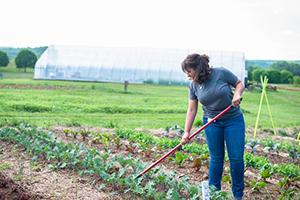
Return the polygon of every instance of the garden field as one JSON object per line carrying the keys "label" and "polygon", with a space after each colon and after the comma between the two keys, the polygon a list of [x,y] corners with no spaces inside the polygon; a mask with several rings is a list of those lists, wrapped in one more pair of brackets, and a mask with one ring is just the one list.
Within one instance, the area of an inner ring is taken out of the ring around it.
{"label": "garden field", "polygon": [[[130,84],[125,92],[123,84],[108,83],[54,81],[39,81],[28,79],[2,79],[0,85],[0,198],[7,199],[202,199],[201,181],[208,181],[209,155],[203,132],[192,139],[192,143],[183,146],[140,178],[135,179],[137,175],[166,153],[179,144],[188,104],[188,87],[147,85]],[[244,92],[241,107],[246,121],[245,168],[245,192],[244,199],[300,199],[300,174],[299,165],[300,153],[298,137],[300,129],[300,92],[278,89],[277,91],[267,90],[267,96],[276,131],[276,137],[271,122],[268,108],[264,98],[260,115],[257,136],[253,136],[261,94],[258,90]],[[210,188],[211,199],[232,199],[230,173],[228,173],[230,165],[228,157],[226,157],[222,185],[222,192],[215,192]],[[192,130],[196,131],[202,124],[202,114],[200,109]]]}

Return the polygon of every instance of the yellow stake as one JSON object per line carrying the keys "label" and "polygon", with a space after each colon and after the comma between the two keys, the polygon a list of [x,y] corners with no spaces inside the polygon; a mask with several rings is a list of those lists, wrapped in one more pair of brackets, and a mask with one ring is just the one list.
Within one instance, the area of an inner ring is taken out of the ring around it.
{"label": "yellow stake", "polygon": [[270,107],[268,101],[266,92],[266,88],[268,80],[269,79],[265,76],[263,81],[262,77],[261,75],[260,79],[261,78],[262,89],[262,93],[261,97],[260,104],[258,112],[258,114],[255,127],[254,134],[254,138],[256,135],[257,127],[258,125],[259,117],[261,110],[262,103],[263,99],[263,96],[265,96],[269,112],[273,128],[273,130],[276,137],[276,132],[272,117]]}

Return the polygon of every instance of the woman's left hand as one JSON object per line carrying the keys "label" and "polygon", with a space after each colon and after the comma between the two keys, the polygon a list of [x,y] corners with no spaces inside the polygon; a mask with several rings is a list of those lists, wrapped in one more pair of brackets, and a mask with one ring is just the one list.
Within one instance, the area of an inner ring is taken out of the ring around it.
{"label": "woman's left hand", "polygon": [[242,94],[244,89],[244,85],[238,77],[237,82],[234,87],[235,87],[235,91],[232,101],[232,106],[237,107],[238,107],[239,103],[240,105],[241,99],[241,94]]}
{"label": "woman's left hand", "polygon": [[240,95],[234,95],[233,99],[232,100],[232,106],[237,107],[239,107],[237,106],[241,103],[241,99]]}

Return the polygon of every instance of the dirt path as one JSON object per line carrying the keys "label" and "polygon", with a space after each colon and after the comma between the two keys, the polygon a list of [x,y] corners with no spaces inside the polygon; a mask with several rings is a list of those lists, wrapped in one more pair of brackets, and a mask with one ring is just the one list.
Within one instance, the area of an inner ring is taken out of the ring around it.
{"label": "dirt path", "polygon": [[295,91],[300,91],[300,88],[296,88],[282,87],[277,87],[277,89],[281,89]]}

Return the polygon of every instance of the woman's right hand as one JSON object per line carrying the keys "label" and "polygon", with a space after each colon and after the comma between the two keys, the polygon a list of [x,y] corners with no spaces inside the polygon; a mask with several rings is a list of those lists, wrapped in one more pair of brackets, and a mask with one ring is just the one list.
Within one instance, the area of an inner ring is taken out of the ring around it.
{"label": "woman's right hand", "polygon": [[189,143],[189,139],[188,139],[190,135],[188,132],[184,132],[184,135],[182,136],[181,145],[183,145],[187,143]]}

